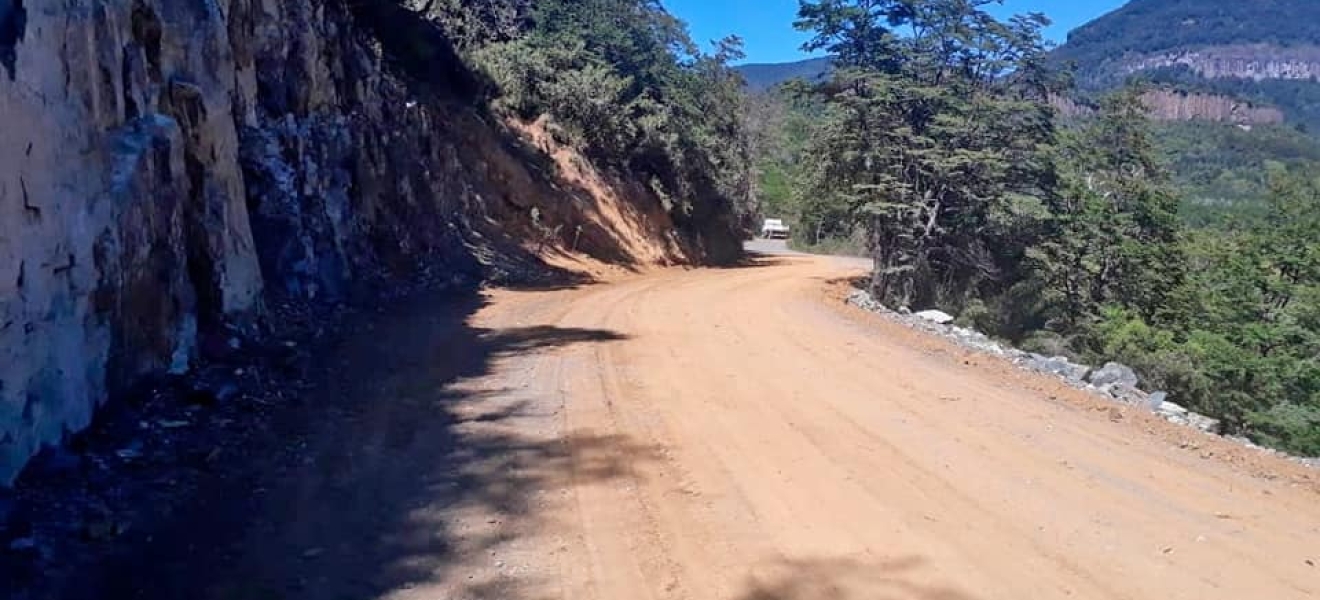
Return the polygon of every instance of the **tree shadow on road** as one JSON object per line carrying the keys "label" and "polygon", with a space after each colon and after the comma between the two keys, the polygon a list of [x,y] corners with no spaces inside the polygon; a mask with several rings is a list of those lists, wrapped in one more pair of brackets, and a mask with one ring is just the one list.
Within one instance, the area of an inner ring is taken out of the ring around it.
{"label": "tree shadow on road", "polygon": [[745,590],[737,595],[734,600],[973,600],[973,596],[952,586],[928,583],[929,577],[923,571],[927,565],[927,560],[914,556],[879,562],[867,562],[845,559],[786,560],[770,569],[772,576],[749,580]]}
{"label": "tree shadow on road", "polygon": [[728,269],[732,270],[741,269],[760,269],[769,268],[787,265],[791,263],[790,257],[752,252],[747,252],[742,258],[736,261],[710,267],[723,270]]}
{"label": "tree shadow on road", "polygon": [[867,276],[850,276],[846,277],[818,277],[812,278],[831,286],[840,286],[849,287],[856,290],[869,291],[871,279]]}
{"label": "tree shadow on road", "polygon": [[[165,598],[254,600],[378,598],[398,590],[454,578],[460,559],[470,560],[540,524],[545,494],[572,481],[604,481],[631,475],[638,463],[657,460],[657,450],[622,436],[554,430],[556,402],[501,378],[501,388],[480,381],[501,359],[583,344],[609,344],[626,338],[612,331],[541,326],[495,330],[478,329],[468,323],[483,301],[475,295],[457,299],[418,299],[360,323],[318,361],[323,365],[306,400],[279,413],[270,433],[259,436],[243,457],[230,461],[178,509],[142,526],[135,542],[73,586],[69,598]],[[490,593],[490,582],[473,582],[463,597],[515,597]],[[476,524],[453,519],[456,514],[494,515]]]}

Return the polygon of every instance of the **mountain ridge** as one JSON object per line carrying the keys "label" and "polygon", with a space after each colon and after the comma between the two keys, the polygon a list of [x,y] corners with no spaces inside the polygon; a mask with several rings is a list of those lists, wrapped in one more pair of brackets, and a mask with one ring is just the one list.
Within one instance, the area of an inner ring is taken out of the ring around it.
{"label": "mountain ridge", "polygon": [[[1092,98],[1136,78],[1152,82],[1161,92],[1151,96],[1153,116],[1162,120],[1199,120],[1246,125],[1286,123],[1320,130],[1320,32],[1307,25],[1320,20],[1320,3],[1303,0],[1135,0],[1073,30],[1050,55],[1059,66],[1074,64],[1078,95]],[[817,79],[829,71],[829,58],[813,58],[783,63],[753,63],[737,67],[751,92],[761,92],[794,78]]]}
{"label": "mountain ridge", "polygon": [[1246,41],[1280,47],[1289,47],[1320,43],[1320,33],[1310,26],[1320,14],[1320,5],[1308,0],[1134,0],[1073,30],[1054,53],[1057,58],[1075,61],[1083,67],[1115,57],[1125,57],[1134,54],[1152,54],[1175,49],[1193,49],[1237,44]]}
{"label": "mountain ridge", "polygon": [[828,73],[831,66],[831,57],[816,57],[802,60],[779,63],[750,63],[736,66],[735,71],[742,75],[746,81],[748,89],[754,92],[759,92],[767,90],[787,81],[800,78],[808,81],[821,78]]}
{"label": "mountain ridge", "polygon": [[[1134,79],[1144,80],[1161,89],[1203,97],[1220,96],[1226,100],[1205,104],[1237,103],[1268,110],[1277,109],[1287,123],[1312,128],[1320,126],[1320,34],[1311,24],[1320,19],[1320,3],[1303,0],[1135,0],[1074,30],[1051,55],[1059,65],[1073,65],[1079,96],[1096,96]],[[1155,111],[1159,115],[1174,113],[1184,120],[1235,121],[1222,119],[1222,111],[1179,111],[1163,105]]]}

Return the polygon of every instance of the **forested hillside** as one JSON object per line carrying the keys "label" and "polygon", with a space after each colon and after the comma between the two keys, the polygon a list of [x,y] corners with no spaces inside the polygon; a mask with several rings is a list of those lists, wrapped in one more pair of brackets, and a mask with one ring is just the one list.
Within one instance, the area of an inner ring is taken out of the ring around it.
{"label": "forested hillside", "polygon": [[1055,52],[1057,58],[1077,62],[1083,71],[1093,71],[1108,63],[1120,61],[1131,56],[1175,50],[1253,43],[1292,47],[1320,42],[1320,33],[1313,25],[1320,12],[1320,6],[1309,0],[1135,0],[1069,33],[1067,43]]}
{"label": "forested hillside", "polygon": [[[1226,0],[1136,0],[1071,32],[1066,43],[1050,53],[1056,64],[1074,66],[1077,88],[1071,95],[1086,103],[1135,79],[1178,94],[1250,107],[1230,117],[1220,111],[1200,112],[1194,107],[1179,114],[1184,121],[1162,125],[1158,142],[1179,188],[1186,194],[1193,213],[1257,210],[1268,187],[1259,176],[1270,162],[1297,168],[1314,168],[1313,158],[1320,150],[1320,82],[1320,30],[1310,25],[1320,18],[1320,4],[1303,0],[1265,0],[1245,3]],[[1265,125],[1244,115],[1249,111],[1282,114],[1283,124]],[[1257,127],[1237,130],[1244,122]]]}
{"label": "forested hillside", "polygon": [[[791,217],[801,246],[831,246],[845,241],[866,249],[876,261],[870,291],[890,307],[943,308],[970,325],[1045,354],[1067,354],[1094,363],[1115,360],[1136,366],[1148,386],[1169,391],[1177,401],[1223,420],[1228,431],[1301,453],[1320,454],[1320,184],[1307,166],[1315,156],[1310,140],[1289,127],[1245,130],[1221,124],[1172,127],[1151,122],[1141,87],[1126,87],[1096,97],[1094,115],[1065,122],[1056,115],[1050,100],[1068,89],[1040,34],[1045,18],[1034,14],[1000,22],[968,0],[881,1],[821,0],[802,2],[799,25],[814,35],[806,48],[834,54],[836,70],[824,83],[794,83],[758,98],[751,121],[763,209]],[[1255,210],[1225,210],[1208,199],[1249,203]]]}
{"label": "forested hillside", "polygon": [[1316,172],[1320,165],[1320,140],[1287,126],[1268,126],[1245,129],[1230,125],[1200,122],[1164,123],[1154,125],[1155,143],[1163,162],[1171,173],[1173,183],[1183,200],[1182,211],[1189,225],[1208,226],[1239,215],[1260,215],[1265,206],[1262,200],[1270,194],[1270,173],[1279,171]]}
{"label": "forested hillside", "polygon": [[445,0],[425,4],[430,14],[441,22],[466,58],[494,82],[494,108],[524,122],[548,115],[551,136],[580,148],[605,165],[617,167],[646,184],[661,199],[678,226],[712,232],[711,240],[726,240],[730,247],[706,249],[725,258],[740,252],[730,231],[742,231],[751,187],[741,80],[728,65],[742,56],[740,39],[730,37],[702,50],[690,39],[685,25],[667,12],[658,0],[493,0],[477,3]]}

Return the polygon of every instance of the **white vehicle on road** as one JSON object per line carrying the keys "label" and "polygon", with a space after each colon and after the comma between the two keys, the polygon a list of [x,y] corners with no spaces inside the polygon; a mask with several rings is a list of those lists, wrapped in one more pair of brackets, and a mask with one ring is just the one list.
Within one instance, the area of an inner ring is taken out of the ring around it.
{"label": "white vehicle on road", "polygon": [[786,239],[789,237],[790,229],[781,219],[766,219],[761,230],[761,237],[768,239],[782,238]]}

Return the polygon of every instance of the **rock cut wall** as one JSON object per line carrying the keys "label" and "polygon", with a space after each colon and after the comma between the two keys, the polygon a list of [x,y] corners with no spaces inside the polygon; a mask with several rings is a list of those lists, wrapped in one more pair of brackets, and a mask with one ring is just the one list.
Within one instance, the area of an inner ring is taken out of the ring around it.
{"label": "rock cut wall", "polygon": [[[434,57],[427,89],[396,76],[382,44],[352,11],[392,4],[348,3],[341,0],[0,0],[0,311],[0,487],[11,482],[31,454],[89,425],[96,407],[146,373],[187,370],[197,359],[199,334],[252,320],[268,297],[336,298],[369,277],[426,271],[468,281],[483,275],[470,241],[495,224],[516,238],[531,207],[541,205],[549,226],[567,222],[572,233],[576,216],[598,211],[590,194],[568,194],[526,159],[527,149],[473,106],[472,83],[452,52]],[[672,235],[673,225],[654,198],[632,196],[629,214],[648,221],[641,230]],[[598,227],[580,235],[583,245],[607,255],[620,232]],[[665,259],[682,259],[689,242],[665,241]]]}
{"label": "rock cut wall", "polygon": [[0,146],[0,484],[10,479],[27,455],[90,422],[94,406],[108,395],[110,383],[155,369],[185,370],[194,352],[198,319],[241,314],[256,307],[262,287],[245,200],[245,188],[238,158],[240,118],[232,114],[239,91],[235,60],[218,6],[195,2],[158,6],[140,2],[41,2],[10,0],[0,6],[0,64],[0,119],[5,131]]}

